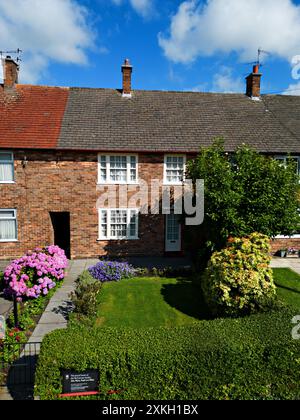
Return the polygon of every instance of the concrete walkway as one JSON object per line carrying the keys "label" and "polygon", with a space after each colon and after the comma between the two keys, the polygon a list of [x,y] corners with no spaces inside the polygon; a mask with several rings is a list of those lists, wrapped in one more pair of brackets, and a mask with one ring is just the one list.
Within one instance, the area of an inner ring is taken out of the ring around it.
{"label": "concrete walkway", "polygon": [[300,275],[300,258],[273,258],[271,263],[271,267],[274,268],[288,268]]}
{"label": "concrete walkway", "polygon": [[67,270],[67,274],[62,287],[59,289],[51,299],[36,328],[30,338],[29,342],[34,343],[41,343],[46,334],[58,329],[65,329],[67,326],[68,316],[73,309],[72,304],[69,297],[70,293],[74,291],[75,287],[75,281],[82,272],[98,262],[99,260],[86,260],[77,260],[69,262],[69,266]]}

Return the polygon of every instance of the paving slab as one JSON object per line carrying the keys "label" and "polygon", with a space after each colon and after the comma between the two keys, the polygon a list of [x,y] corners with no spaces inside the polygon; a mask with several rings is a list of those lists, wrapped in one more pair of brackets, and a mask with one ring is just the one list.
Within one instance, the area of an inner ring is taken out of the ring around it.
{"label": "paving slab", "polygon": [[31,342],[39,343],[40,341],[37,340],[38,337],[44,337],[51,332],[61,329],[66,329],[67,327],[67,322],[65,322],[61,323],[41,324],[39,323],[35,330],[33,335],[31,337]]}
{"label": "paving slab", "polygon": [[57,311],[45,312],[39,321],[39,325],[55,324],[66,323],[68,322],[68,318],[67,314],[63,314],[63,313],[59,311],[59,308]]}
{"label": "paving slab", "polygon": [[13,305],[12,302],[5,299],[1,296],[0,297],[0,315],[5,317],[6,318],[7,318],[9,314],[12,309]]}
{"label": "paving slab", "polygon": [[8,389],[6,388],[8,387],[0,387],[0,401],[3,400],[9,401],[7,400],[13,400],[13,398],[10,393]]}
{"label": "paving slab", "polygon": [[51,300],[45,311],[45,313],[48,312],[55,312],[59,310],[60,312],[67,313],[65,312],[69,313],[73,311],[73,305],[71,301],[69,300],[62,301],[58,307],[57,301]]}
{"label": "paving slab", "polygon": [[271,267],[274,268],[288,268],[300,275],[300,258],[274,258],[273,260],[272,258]]}

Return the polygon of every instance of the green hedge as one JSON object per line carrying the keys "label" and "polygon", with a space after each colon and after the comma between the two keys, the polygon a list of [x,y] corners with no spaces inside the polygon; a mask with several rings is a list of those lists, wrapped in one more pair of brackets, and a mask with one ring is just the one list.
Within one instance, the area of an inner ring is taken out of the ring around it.
{"label": "green hedge", "polygon": [[[169,329],[163,328],[142,330],[94,328],[88,329],[83,326],[73,326],[67,330],[53,332],[43,341],[36,374],[36,395],[44,399],[57,399],[62,390],[60,373],[61,369],[70,369],[81,372],[87,369],[100,369],[100,399],[144,399],[157,400],[171,399],[176,400],[199,399],[298,399],[300,395],[300,343],[291,339],[291,319],[295,314],[286,310],[281,313],[261,314],[242,319],[225,319],[198,322],[195,326]],[[107,394],[112,390],[127,390],[116,396]]]}

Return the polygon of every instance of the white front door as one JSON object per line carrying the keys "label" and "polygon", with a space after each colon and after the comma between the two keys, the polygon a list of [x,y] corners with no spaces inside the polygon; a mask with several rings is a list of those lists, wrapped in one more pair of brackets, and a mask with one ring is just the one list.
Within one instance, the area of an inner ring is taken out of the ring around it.
{"label": "white front door", "polygon": [[171,215],[166,215],[166,252],[180,252],[181,250],[181,225],[180,220],[181,216],[180,215],[170,214]]}

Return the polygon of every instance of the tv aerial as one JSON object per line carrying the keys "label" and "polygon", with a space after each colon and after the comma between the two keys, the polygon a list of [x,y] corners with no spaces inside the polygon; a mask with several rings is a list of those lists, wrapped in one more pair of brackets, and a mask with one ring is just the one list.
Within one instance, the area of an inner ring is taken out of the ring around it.
{"label": "tv aerial", "polygon": [[18,48],[17,50],[5,51],[0,50],[0,57],[2,60],[5,55],[6,57],[12,55],[17,56],[16,59],[17,62],[21,62],[22,61],[20,57],[21,53],[23,52],[22,50]]}
{"label": "tv aerial", "polygon": [[262,56],[265,55],[269,56],[272,54],[269,52],[264,50],[260,47],[259,49],[258,47],[257,59],[256,61],[249,63],[245,63],[248,65],[254,65],[259,67],[259,68],[264,66],[265,64],[262,63]]}

